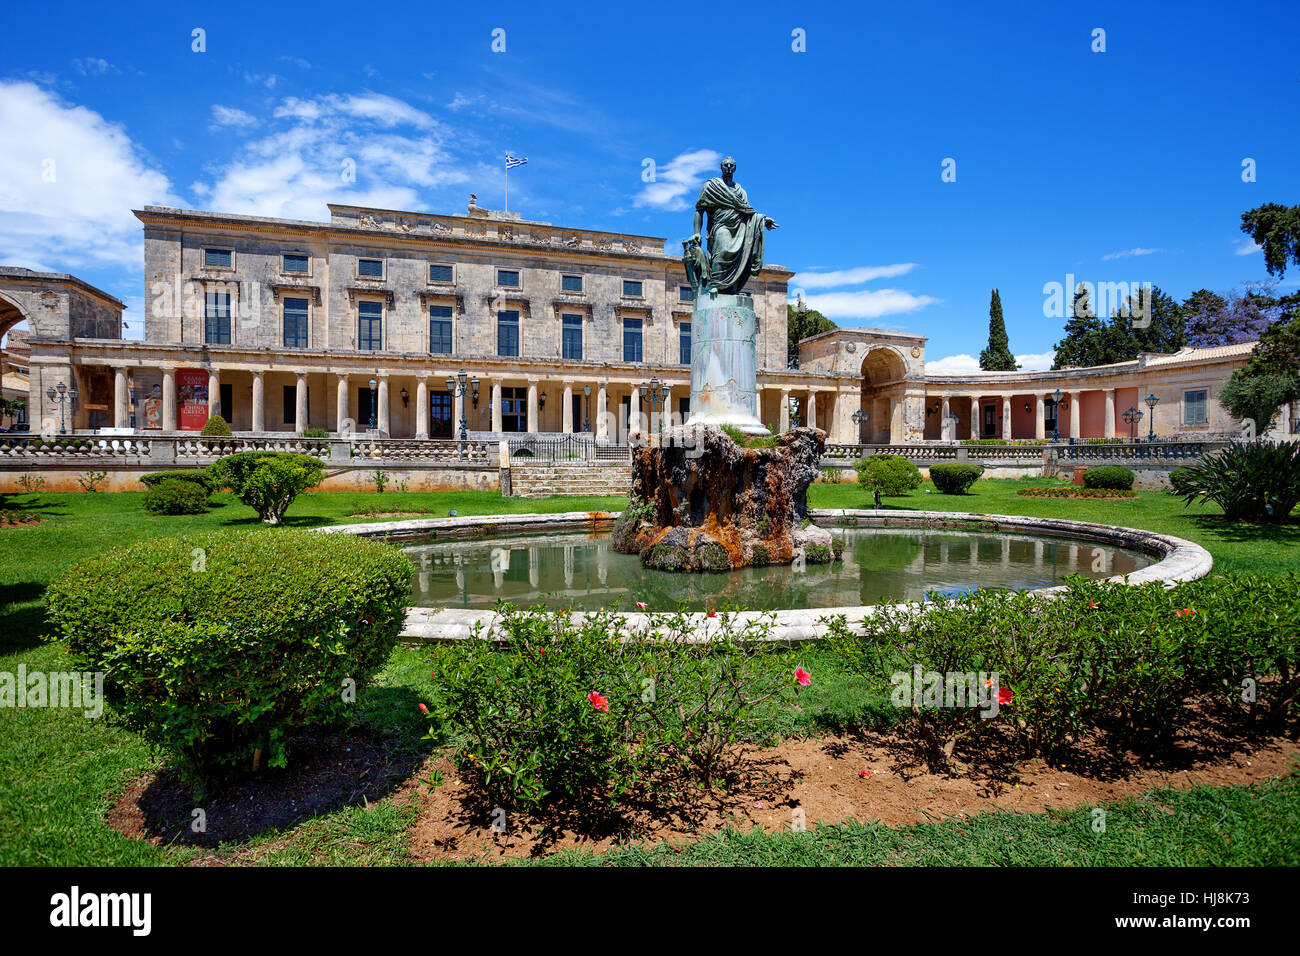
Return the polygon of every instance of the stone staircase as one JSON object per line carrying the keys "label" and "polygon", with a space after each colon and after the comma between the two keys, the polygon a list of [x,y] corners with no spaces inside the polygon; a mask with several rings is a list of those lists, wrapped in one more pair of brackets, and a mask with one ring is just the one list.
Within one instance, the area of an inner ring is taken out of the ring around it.
{"label": "stone staircase", "polygon": [[629,493],[632,476],[630,464],[625,462],[602,463],[591,461],[579,463],[537,464],[521,464],[516,460],[511,463],[511,495],[519,497],[577,496],[624,495]]}

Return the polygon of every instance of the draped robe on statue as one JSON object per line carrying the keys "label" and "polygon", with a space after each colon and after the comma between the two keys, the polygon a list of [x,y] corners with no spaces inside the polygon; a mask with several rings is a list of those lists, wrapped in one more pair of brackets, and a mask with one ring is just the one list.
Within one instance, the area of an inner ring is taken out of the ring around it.
{"label": "draped robe on statue", "polygon": [[762,269],[764,250],[764,216],[756,212],[748,203],[745,190],[737,184],[728,186],[722,178],[713,178],[703,185],[695,209],[708,215],[707,239],[710,270],[709,287],[723,294],[741,293],[751,275]]}

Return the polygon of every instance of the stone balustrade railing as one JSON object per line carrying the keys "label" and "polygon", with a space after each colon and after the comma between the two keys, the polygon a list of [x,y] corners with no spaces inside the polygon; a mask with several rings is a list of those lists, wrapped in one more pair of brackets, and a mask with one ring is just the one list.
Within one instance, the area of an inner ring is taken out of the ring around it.
{"label": "stone balustrade railing", "polygon": [[822,459],[823,465],[849,464],[865,457],[881,453],[901,456],[918,463],[931,463],[949,461],[1034,463],[1044,461],[1054,452],[1060,462],[1129,461],[1174,461],[1193,460],[1226,447],[1229,442],[1217,441],[1173,441],[1106,443],[980,444],[972,445],[944,443],[884,444],[828,444]]}
{"label": "stone balustrade railing", "polygon": [[345,438],[310,438],[287,435],[275,436],[212,438],[197,436],[168,436],[146,437],[69,436],[51,439],[29,436],[0,438],[0,467],[54,466],[84,462],[102,464],[112,462],[137,465],[170,464],[202,465],[239,452],[266,451],[307,454],[337,465],[363,461],[481,465],[494,464],[498,461],[498,443],[489,441],[374,439],[365,436]]}

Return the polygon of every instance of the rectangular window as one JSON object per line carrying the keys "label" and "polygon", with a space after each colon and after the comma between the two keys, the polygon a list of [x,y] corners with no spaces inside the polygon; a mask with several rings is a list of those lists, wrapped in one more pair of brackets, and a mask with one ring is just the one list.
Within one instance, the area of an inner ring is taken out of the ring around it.
{"label": "rectangular window", "polygon": [[561,290],[568,292],[575,292],[579,293],[583,291],[583,277],[576,275],[562,275],[561,280]]}
{"label": "rectangular window", "polygon": [[642,361],[642,319],[624,318],[623,323],[623,362],[639,363]]}
{"label": "rectangular window", "polygon": [[691,365],[691,323],[679,323],[680,364],[685,365]]}
{"label": "rectangular window", "polygon": [[562,316],[562,358],[566,359],[579,360],[583,359],[583,342],[582,315],[567,314]]}
{"label": "rectangular window", "polygon": [[643,296],[643,283],[638,280],[623,280],[623,295],[627,297],[636,297],[638,298]]}
{"label": "rectangular window", "polygon": [[285,348],[308,348],[308,327],[309,307],[307,298],[285,298],[283,306],[283,343]]}
{"label": "rectangular window", "polygon": [[231,326],[230,293],[210,293],[206,294],[205,323],[205,343],[210,344],[231,344]]}
{"label": "rectangular window", "polygon": [[232,268],[233,255],[233,251],[229,249],[204,249],[204,266],[211,268]]}
{"label": "rectangular window", "polygon": [[289,273],[300,273],[305,274],[309,272],[309,256],[298,254],[286,254],[283,256],[282,271]]}
{"label": "rectangular window", "polygon": [[497,269],[497,283],[499,286],[515,288],[520,287],[520,273],[514,270]]}
{"label": "rectangular window", "polygon": [[430,352],[436,354],[452,354],[452,323],[453,311],[451,306],[444,306],[434,305],[429,307],[430,321]]}
{"label": "rectangular window", "polygon": [[451,393],[444,391],[432,391],[429,396],[430,400],[430,438],[453,438],[453,406]]}
{"label": "rectangular window", "polygon": [[686,302],[694,301],[695,296],[693,290],[690,286],[681,286],[679,289],[679,301]]}
{"label": "rectangular window", "polygon": [[1184,425],[1203,425],[1208,423],[1208,390],[1189,390],[1184,393]]}
{"label": "rectangular window", "polygon": [[502,387],[502,430],[506,432],[527,432],[527,389],[518,387]]}
{"label": "rectangular window", "polygon": [[517,357],[519,353],[519,313],[515,311],[498,311],[497,346],[497,355],[507,357]]}
{"label": "rectangular window", "polygon": [[453,281],[453,269],[452,265],[432,264],[429,267],[429,280],[432,282],[442,282],[449,283]]}
{"label": "rectangular window", "polygon": [[383,344],[382,328],[383,310],[383,303],[363,301],[358,303],[358,350],[382,350]]}
{"label": "rectangular window", "polygon": [[358,275],[363,277],[382,278],[384,273],[383,261],[379,259],[358,259]]}

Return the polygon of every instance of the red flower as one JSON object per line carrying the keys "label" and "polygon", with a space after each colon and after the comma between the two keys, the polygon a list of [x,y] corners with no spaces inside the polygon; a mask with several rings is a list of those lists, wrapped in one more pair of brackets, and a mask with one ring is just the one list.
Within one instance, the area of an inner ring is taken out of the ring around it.
{"label": "red flower", "polygon": [[1187,616],[1192,616],[1196,613],[1194,609],[1190,608],[1186,608],[1184,609],[1175,611],[1175,615],[1180,618]]}
{"label": "red flower", "polygon": [[798,666],[796,670],[796,680],[800,686],[806,686],[810,685],[812,680],[811,675],[800,666]]}
{"label": "red flower", "polygon": [[1090,601],[1088,605],[1090,609],[1099,609],[1100,605],[1096,602]]}
{"label": "red flower", "polygon": [[1008,705],[1012,703],[1014,699],[1014,695],[1010,688],[1000,687],[998,694],[998,701],[999,705]]}
{"label": "red flower", "polygon": [[640,601],[635,601],[635,605],[639,610],[644,611],[647,609],[647,603]]}
{"label": "red flower", "polygon": [[709,618],[716,618],[716,610],[709,610],[706,616]]}
{"label": "red flower", "polygon": [[429,712],[427,707],[425,703],[422,702],[418,704],[418,709],[423,713],[427,715]]}
{"label": "red flower", "polygon": [[566,614],[570,612],[568,608],[561,608],[558,613],[562,614]]}
{"label": "red flower", "polygon": [[607,698],[595,691],[588,694],[588,699],[596,710],[602,712],[608,712],[609,708]]}
{"label": "red flower", "polygon": [[858,775],[861,778],[865,778],[869,777],[872,771],[868,770],[861,770]]}

